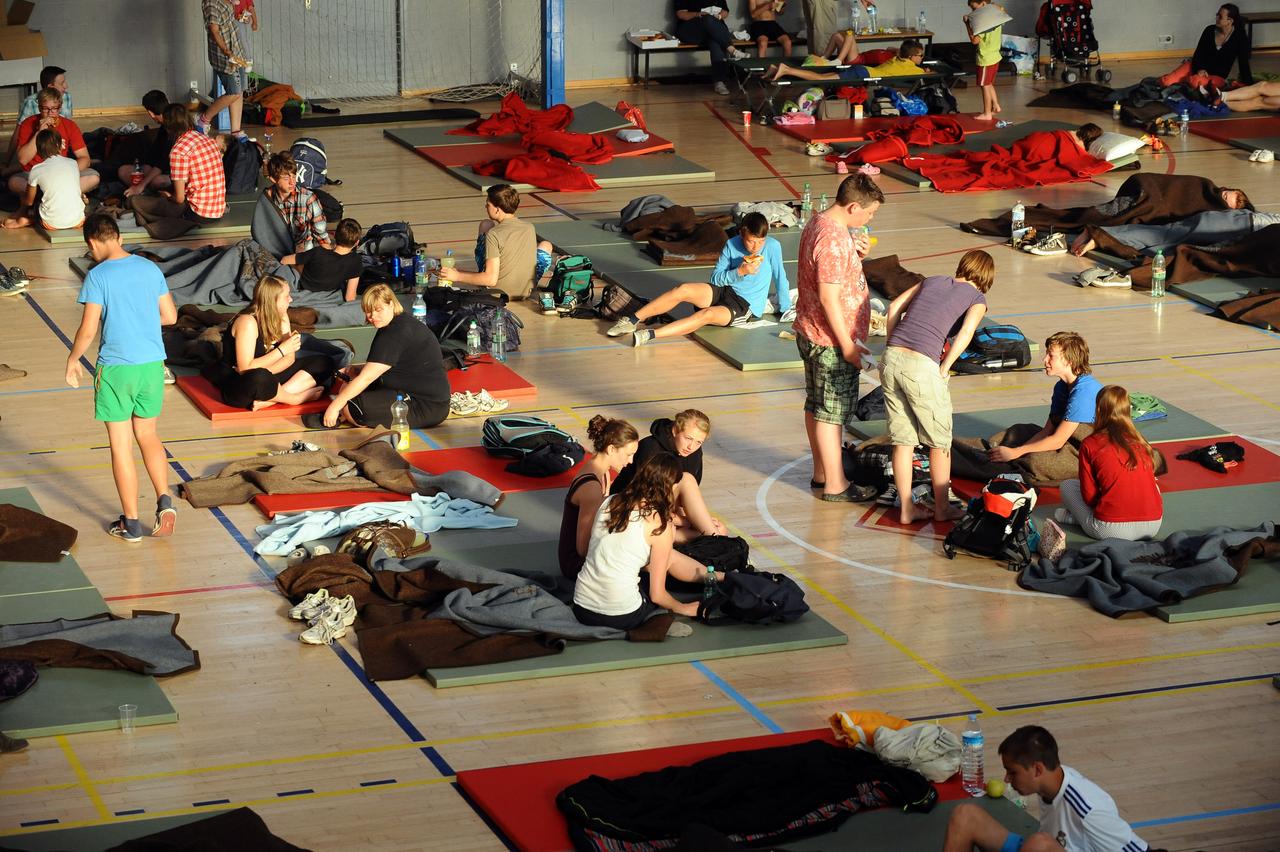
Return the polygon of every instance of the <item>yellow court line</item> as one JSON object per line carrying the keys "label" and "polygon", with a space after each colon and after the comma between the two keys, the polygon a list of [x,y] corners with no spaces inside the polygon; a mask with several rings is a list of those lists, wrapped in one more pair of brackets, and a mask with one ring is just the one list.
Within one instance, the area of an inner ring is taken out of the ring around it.
{"label": "yellow court line", "polygon": [[823,695],[815,695],[753,702],[759,707],[775,707],[790,706],[849,699],[947,688],[946,684],[939,682],[870,689]]}
{"label": "yellow court line", "polygon": [[111,814],[75,753],[65,735],[57,735],[56,739],[66,758],[68,763],[97,811],[100,817],[109,818]]}
{"label": "yellow court line", "polygon": [[557,407],[558,409],[574,419],[580,424],[584,426],[588,425],[588,420],[584,418],[574,410],[567,406],[562,405]]}
{"label": "yellow court line", "polygon": [[1280,406],[1229,383],[1221,380],[1207,373],[1185,365],[1169,356],[1161,356],[1161,360],[1171,363],[1185,371],[1235,393],[1243,397],[1259,403],[1275,411],[1280,411]]}
{"label": "yellow court line", "polygon": [[[947,675],[939,668],[911,649],[907,645],[891,635],[820,584],[796,571],[794,575],[864,627],[937,678],[940,682],[974,703],[976,707],[986,714],[995,714],[997,710],[968,689],[963,684]],[[755,542],[753,546],[766,555],[781,568],[795,569],[767,546]],[[740,528],[730,524],[730,528],[744,539],[748,537]]]}
{"label": "yellow court line", "polygon": [[60,783],[27,788],[0,789],[0,796],[6,796],[29,795],[37,793],[46,792],[77,788],[81,785],[77,783]]}
{"label": "yellow court line", "polygon": [[1280,642],[1276,642],[1187,651],[1110,661],[1087,663],[1017,672],[1011,672],[974,678],[966,678],[964,682],[970,684],[980,684],[1084,671],[1093,671],[1122,666],[1187,659],[1224,653],[1280,648]]}
{"label": "yellow court line", "polygon": [[456,775],[437,778],[421,779],[363,787],[300,794],[283,797],[274,796],[269,798],[252,799],[213,806],[183,808],[119,817],[104,813],[102,820],[83,820],[21,829],[9,832],[0,832],[0,836],[12,836],[34,834],[63,829],[111,825],[167,817],[201,813],[215,814],[222,811],[244,807],[264,806],[298,800],[323,799],[349,795],[419,787],[454,782]]}

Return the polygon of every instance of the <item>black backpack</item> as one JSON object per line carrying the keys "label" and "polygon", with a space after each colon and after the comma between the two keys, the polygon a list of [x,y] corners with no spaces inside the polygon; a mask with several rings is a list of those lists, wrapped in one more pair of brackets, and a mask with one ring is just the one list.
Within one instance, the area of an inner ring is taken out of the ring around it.
{"label": "black backpack", "polygon": [[256,190],[259,176],[262,172],[263,160],[263,150],[259,144],[251,140],[237,140],[233,137],[229,139],[226,152],[223,156],[223,161],[225,180],[225,191],[227,195],[242,195],[252,193]]}
{"label": "black backpack", "polygon": [[946,536],[943,544],[944,554],[952,560],[959,551],[1004,562],[1010,571],[1019,571],[1031,562],[1033,547],[1030,518],[1036,502],[1036,491],[1020,482],[998,477],[989,481],[979,496],[970,501],[966,513]]}
{"label": "black backpack", "polygon": [[482,445],[490,455],[519,460],[548,444],[574,442],[572,436],[544,419],[529,415],[510,414],[487,417],[482,428]]}
{"label": "black backpack", "polygon": [[322,189],[315,189],[313,192],[320,204],[327,223],[337,223],[343,218],[344,208],[343,204],[331,194]]}
{"label": "black backpack", "polygon": [[796,622],[808,609],[802,589],[791,579],[783,574],[759,572],[753,573],[731,572],[717,585],[715,594],[709,599],[704,599],[699,605],[697,619],[707,625],[721,625],[738,622],[759,624]]}
{"label": "black backpack", "polygon": [[648,301],[631,293],[616,283],[609,283],[603,288],[600,300],[596,306],[596,312],[600,318],[613,321],[625,316],[632,316],[645,305]]}
{"label": "black backpack", "polygon": [[755,570],[749,559],[749,545],[743,538],[735,536],[703,535],[686,543],[675,544],[675,549],[693,559],[703,566],[709,565],[721,572],[747,572],[752,574]]}
{"label": "black backpack", "polygon": [[915,93],[924,101],[928,109],[928,115],[958,113],[958,104],[954,96],[947,87],[939,83],[935,83],[923,87]]}
{"label": "black backpack", "polygon": [[417,246],[410,224],[402,221],[375,225],[369,228],[359,243],[357,250],[360,254],[376,258],[389,257],[393,255],[409,256],[413,254]]}
{"label": "black backpack", "polygon": [[970,344],[953,365],[953,370],[958,373],[967,374],[991,373],[1020,368],[1030,364],[1031,355],[1029,342],[1023,332],[1014,325],[996,325],[981,327],[976,331]]}
{"label": "black backpack", "polygon": [[585,459],[585,449],[577,442],[571,439],[567,441],[553,441],[546,443],[507,465],[505,469],[509,472],[530,477],[545,477],[557,475],[571,470]]}
{"label": "black backpack", "polygon": [[[499,317],[504,324],[505,340],[505,352],[516,352],[521,344],[520,332],[523,327],[522,321],[501,302],[495,302],[485,299],[470,299],[465,297],[460,305],[452,311],[439,336],[443,340],[466,340],[471,322],[477,323],[483,349],[488,352],[492,342],[492,334]],[[428,292],[434,290],[447,288],[428,288]]]}

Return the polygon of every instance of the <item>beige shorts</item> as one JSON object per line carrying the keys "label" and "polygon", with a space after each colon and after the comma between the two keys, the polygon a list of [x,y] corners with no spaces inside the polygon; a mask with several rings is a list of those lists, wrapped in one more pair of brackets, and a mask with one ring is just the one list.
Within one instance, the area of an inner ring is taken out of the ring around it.
{"label": "beige shorts", "polygon": [[922,354],[896,346],[886,349],[882,361],[881,374],[890,442],[896,446],[915,446],[919,444],[932,448],[950,448],[952,440],[952,408],[947,379],[941,375],[939,364]]}

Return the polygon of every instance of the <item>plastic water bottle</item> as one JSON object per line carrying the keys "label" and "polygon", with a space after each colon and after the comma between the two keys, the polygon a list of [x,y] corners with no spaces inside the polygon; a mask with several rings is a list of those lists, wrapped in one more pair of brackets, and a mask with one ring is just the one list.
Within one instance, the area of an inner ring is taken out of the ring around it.
{"label": "plastic water bottle", "polygon": [[438,281],[440,286],[452,286],[453,278],[453,271],[456,267],[456,261],[453,250],[449,249],[441,260],[441,268],[438,274]]}
{"label": "plastic water bottle", "polygon": [[1179,131],[1180,137],[1185,138],[1189,135],[1189,124],[1190,120],[1188,111],[1184,109],[1180,114]]}
{"label": "plastic water bottle", "polygon": [[715,570],[713,566],[709,564],[705,566],[704,584],[702,594],[702,598],[703,602],[708,602],[714,597],[716,590]]}
{"label": "plastic water bottle", "polygon": [[417,321],[426,324],[427,308],[423,293],[421,289],[417,289],[416,296],[412,306],[412,317]]}
{"label": "plastic water bottle", "polygon": [[1165,297],[1166,261],[1162,251],[1158,249],[1152,261],[1152,276],[1150,296],[1154,299]]}
{"label": "plastic water bottle", "polygon": [[398,395],[390,408],[392,418],[391,429],[397,436],[396,449],[402,452],[408,450],[409,446],[410,429],[407,421],[408,407],[404,400],[403,395]]}
{"label": "plastic water bottle", "polygon": [[504,362],[506,358],[506,342],[505,319],[503,315],[503,310],[500,308],[495,311],[493,325],[491,333],[490,355],[495,362]]}
{"label": "plastic water bottle", "polygon": [[479,328],[475,320],[471,320],[466,338],[466,345],[468,354],[473,355],[481,354],[482,350],[482,340]]}
{"label": "plastic water bottle", "polygon": [[142,183],[144,176],[142,167],[139,160],[135,160],[134,166],[131,175],[130,182],[131,186],[137,186]]}
{"label": "plastic water bottle", "polygon": [[826,210],[829,204],[828,197],[825,192],[820,195],[819,202],[819,211]]}
{"label": "plastic water bottle", "polygon": [[917,24],[916,29],[917,33],[928,32],[928,24],[925,10],[921,9],[917,18]]}
{"label": "plastic water bottle", "polygon": [[973,797],[985,797],[984,766],[984,738],[976,713],[969,715],[965,729],[962,733],[962,759],[961,768],[963,789]]}
{"label": "plastic water bottle", "polygon": [[1011,232],[1012,241],[1017,242],[1022,239],[1026,232],[1025,205],[1020,200],[1012,207]]}
{"label": "plastic water bottle", "polygon": [[860,0],[852,0],[852,7],[851,28],[855,34],[862,32],[861,21],[861,9]]}
{"label": "plastic water bottle", "polygon": [[1118,99],[1113,105],[1112,110],[1112,114],[1113,120],[1117,120],[1117,121],[1121,119],[1121,115],[1122,105]]}
{"label": "plastic water bottle", "polygon": [[420,291],[428,285],[426,258],[426,249],[419,247],[414,255],[413,266],[415,287]]}
{"label": "plastic water bottle", "polygon": [[812,212],[812,196],[810,183],[806,182],[803,188],[800,211],[800,221],[803,226],[810,220]]}
{"label": "plastic water bottle", "polygon": [[874,33],[878,32],[877,13],[877,7],[873,4],[867,7],[868,21],[868,28],[869,32]]}

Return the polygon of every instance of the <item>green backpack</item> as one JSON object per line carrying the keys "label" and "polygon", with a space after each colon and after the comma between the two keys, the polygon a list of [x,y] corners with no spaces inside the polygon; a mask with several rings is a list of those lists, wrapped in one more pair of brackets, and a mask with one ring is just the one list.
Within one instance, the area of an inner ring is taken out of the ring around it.
{"label": "green backpack", "polygon": [[579,255],[560,257],[554,266],[550,286],[556,305],[564,305],[566,296],[571,296],[577,304],[590,303],[593,292],[593,263],[588,257]]}

